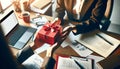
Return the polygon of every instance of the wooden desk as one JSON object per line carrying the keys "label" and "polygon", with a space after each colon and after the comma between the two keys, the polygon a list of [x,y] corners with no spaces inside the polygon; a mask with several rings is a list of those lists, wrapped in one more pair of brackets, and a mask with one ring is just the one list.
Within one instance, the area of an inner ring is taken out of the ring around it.
{"label": "wooden desk", "polygon": [[[68,46],[64,48],[60,47],[54,52],[54,56],[53,56],[56,60],[56,55],[63,55],[72,56],[70,55],[75,56],[80,56],[70,47]],[[109,32],[104,32],[107,34],[119,40],[120,40],[120,35],[111,33]],[[119,55],[120,53],[120,47],[119,47],[109,56]],[[30,23],[26,23],[21,19],[18,18],[19,21],[21,25],[31,26]],[[54,19],[52,17],[43,15],[41,16],[45,16],[48,20],[52,21]],[[46,53],[46,51],[43,52],[39,54],[39,55],[44,58]],[[39,42],[36,44],[34,44],[39,46],[43,45],[43,42]],[[35,17],[35,13],[31,12],[30,17],[31,15],[31,18]],[[15,51],[19,51],[14,49],[13,48],[13,52],[18,53]],[[99,54],[93,53],[94,55],[98,55]],[[15,13],[18,15],[20,15],[20,13]]]}

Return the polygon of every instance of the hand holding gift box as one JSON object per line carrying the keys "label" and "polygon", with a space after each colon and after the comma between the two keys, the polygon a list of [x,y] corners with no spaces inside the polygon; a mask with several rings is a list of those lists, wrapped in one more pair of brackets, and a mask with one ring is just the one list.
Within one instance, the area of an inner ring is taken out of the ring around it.
{"label": "hand holding gift box", "polygon": [[62,26],[60,25],[61,21],[60,20],[56,20],[52,22],[48,22],[39,30],[38,35],[37,35],[40,40],[50,44],[54,44],[55,43],[57,38],[61,35],[62,31]]}

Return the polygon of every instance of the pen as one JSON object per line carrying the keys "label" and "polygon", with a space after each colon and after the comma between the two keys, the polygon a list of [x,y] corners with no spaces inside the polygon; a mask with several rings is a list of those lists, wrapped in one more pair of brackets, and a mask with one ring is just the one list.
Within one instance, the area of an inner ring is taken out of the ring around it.
{"label": "pen", "polygon": [[108,43],[113,46],[113,43],[112,43],[99,34],[95,34],[104,40]]}
{"label": "pen", "polygon": [[77,65],[82,69],[85,69],[82,65],[75,60],[74,60]]}
{"label": "pen", "polygon": [[73,59],[76,64],[81,68],[79,69],[86,69],[79,63],[77,63],[79,62],[74,59],[75,58],[69,57]]}

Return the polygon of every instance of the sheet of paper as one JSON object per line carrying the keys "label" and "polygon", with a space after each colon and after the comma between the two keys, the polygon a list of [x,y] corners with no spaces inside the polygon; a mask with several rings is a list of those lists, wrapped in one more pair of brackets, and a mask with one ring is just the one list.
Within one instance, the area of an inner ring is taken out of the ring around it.
{"label": "sheet of paper", "polygon": [[73,57],[69,58],[59,56],[57,69],[80,69],[82,68],[78,66],[75,61],[76,61],[85,69],[91,69],[92,67],[92,60],[91,59],[89,60],[90,59],[85,59],[77,57]]}
{"label": "sheet of paper", "polygon": [[61,45],[63,48],[69,45],[74,45],[78,43],[74,40],[79,36],[75,36],[71,31],[70,33],[66,39]]}
{"label": "sheet of paper", "polygon": [[73,59],[72,61],[70,58],[65,58],[59,57],[58,62],[58,64],[57,69],[80,69],[78,65],[77,67],[77,63],[76,65]]}
{"label": "sheet of paper", "polygon": [[23,65],[28,69],[40,69],[40,65],[41,66],[43,62],[43,58],[42,58],[37,54],[33,54],[32,56],[27,59],[27,60],[22,63],[22,65]]}
{"label": "sheet of paper", "polygon": [[95,63],[95,69],[101,69],[101,67],[96,63],[104,59],[104,57],[92,55],[90,55],[86,58],[89,58],[94,59]]}
{"label": "sheet of paper", "polygon": [[90,55],[86,58],[91,58],[95,60],[95,64],[96,63],[104,59],[104,57],[92,55]]}
{"label": "sheet of paper", "polygon": [[45,43],[45,44],[41,46],[37,49],[34,51],[38,54],[48,49],[50,46],[49,44]]}
{"label": "sheet of paper", "polygon": [[71,45],[69,46],[81,56],[84,57],[86,57],[93,53],[94,52],[89,49],[79,44],[77,45]]}
{"label": "sheet of paper", "polygon": [[73,59],[77,61],[77,63],[78,61],[80,65],[81,64],[84,68],[85,69],[92,69],[93,68],[92,65],[94,66],[94,61],[92,61],[92,59],[87,58],[83,58],[71,56],[71,59]]}
{"label": "sheet of paper", "polygon": [[79,36],[75,36],[71,31],[69,35],[70,36],[68,36],[64,42],[63,42],[61,46],[64,48],[64,47],[69,46],[76,52],[81,56],[84,57],[86,57],[92,53],[94,53],[92,51],[85,47],[79,44],[74,40],[77,38],[79,38]]}

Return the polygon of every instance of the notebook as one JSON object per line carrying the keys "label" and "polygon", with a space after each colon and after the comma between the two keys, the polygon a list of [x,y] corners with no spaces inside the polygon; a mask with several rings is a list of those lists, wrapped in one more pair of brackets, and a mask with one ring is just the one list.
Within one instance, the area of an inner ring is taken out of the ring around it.
{"label": "notebook", "polygon": [[2,18],[0,22],[0,27],[2,28],[4,36],[5,36],[9,44],[9,46],[11,46],[18,49],[22,49],[33,35],[35,33],[36,29],[35,28],[27,27],[19,25],[19,21],[18,21],[16,16],[14,10],[11,10],[8,14],[4,15],[6,16]]}

